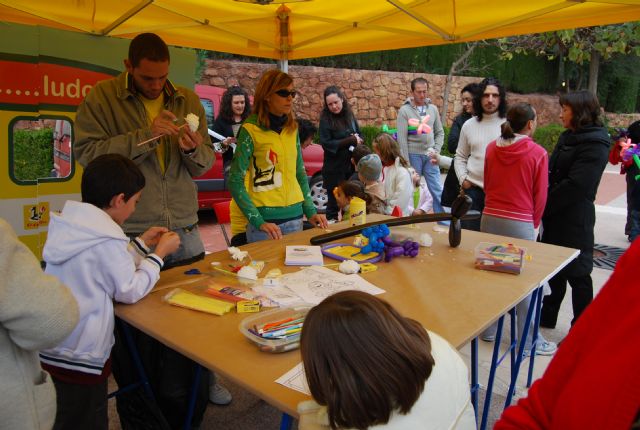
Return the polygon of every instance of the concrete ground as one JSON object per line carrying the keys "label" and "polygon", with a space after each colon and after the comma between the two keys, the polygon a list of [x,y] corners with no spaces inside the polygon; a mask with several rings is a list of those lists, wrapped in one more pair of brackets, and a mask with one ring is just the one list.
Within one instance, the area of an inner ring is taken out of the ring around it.
{"label": "concrete ground", "polygon": [[[275,429],[279,428],[281,412],[228,381],[223,381],[233,394],[234,399],[231,405],[223,407],[210,404],[206,412],[201,429],[227,429],[252,430]],[[595,239],[596,243],[625,249],[630,245],[624,233],[624,227],[626,216],[625,177],[619,174],[619,167],[608,165],[603,175],[596,199],[596,216]],[[491,428],[502,412],[510,374],[507,358],[497,372],[491,408],[489,412],[489,424],[487,428]],[[220,229],[212,213],[201,213],[201,228],[206,250],[213,252],[227,248]],[[572,317],[571,296],[568,291],[561,309],[556,330],[541,329],[542,334],[550,341],[559,342],[568,334]],[[480,382],[486,384],[493,347],[493,343],[479,341]],[[596,294],[611,275],[611,270],[595,268],[592,275]],[[526,371],[528,367],[528,360],[524,360],[516,392],[516,399],[526,395]],[[535,360],[534,381],[543,374],[552,357],[537,356]],[[111,399],[109,414],[110,422],[109,429],[121,429],[115,410],[115,401]],[[469,364],[470,349],[468,345],[459,352]],[[480,395],[481,408],[484,396],[483,390]]]}

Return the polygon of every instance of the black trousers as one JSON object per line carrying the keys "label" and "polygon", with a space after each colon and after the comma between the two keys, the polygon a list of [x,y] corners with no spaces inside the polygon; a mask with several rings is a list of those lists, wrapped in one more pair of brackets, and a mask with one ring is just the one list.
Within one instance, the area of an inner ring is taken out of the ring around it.
{"label": "black trousers", "polygon": [[[482,213],[485,205],[485,194],[482,188],[477,186],[473,186],[463,191],[468,196],[472,198],[472,204],[470,210],[476,210]],[[480,231],[481,218],[470,220],[461,220],[461,228],[476,231]]]}
{"label": "black trousers", "polygon": [[578,318],[593,299],[593,286],[590,274],[575,277],[567,276],[562,271],[550,279],[549,283],[551,290],[551,294],[544,297],[540,323],[541,326],[549,328],[555,328],[561,304],[565,295],[568,282],[572,289],[573,318],[571,322],[572,326]]}
{"label": "black trousers", "polygon": [[107,379],[101,383],[93,385],[72,384],[61,381],[52,376],[56,391],[57,398],[56,401],[57,409],[54,430],[79,430],[83,429],[92,430],[108,430],[107,389]]}

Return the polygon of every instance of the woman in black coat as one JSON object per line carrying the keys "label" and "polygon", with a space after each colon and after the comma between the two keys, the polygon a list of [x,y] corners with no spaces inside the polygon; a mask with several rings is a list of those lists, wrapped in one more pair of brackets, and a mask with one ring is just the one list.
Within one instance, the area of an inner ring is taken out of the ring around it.
{"label": "woman in black coat", "polygon": [[324,157],[322,171],[323,179],[328,198],[326,210],[326,220],[338,221],[338,207],[332,190],[343,180],[348,180],[353,173],[353,166],[351,162],[351,152],[356,145],[365,143],[363,139],[359,136],[360,130],[349,104],[341,90],[335,86],[329,86],[324,91],[324,107],[321,113],[319,128],[319,139],[324,151]]}
{"label": "woman in black coat", "polygon": [[223,170],[226,188],[228,175],[233,157],[234,151],[232,144],[236,144],[236,138],[240,127],[242,123],[249,115],[251,111],[250,98],[246,91],[238,86],[231,86],[223,93],[220,104],[220,110],[218,116],[213,124],[212,129],[219,134],[226,137],[224,140],[220,141],[212,137],[212,143],[220,142],[220,147],[223,154]]}
{"label": "woman in black coat", "polygon": [[[462,107],[462,111],[454,120],[451,126],[447,142],[447,148],[449,153],[455,155],[457,148],[461,129],[464,123],[473,116],[473,99],[480,96],[480,83],[469,83],[461,91]],[[460,190],[460,185],[454,169],[455,158],[453,158],[445,179],[441,201],[442,205],[450,207],[455,199],[458,195]]]}
{"label": "woman in black coat", "polygon": [[594,201],[601,177],[608,160],[610,138],[600,119],[600,107],[597,99],[589,90],[561,95],[560,100],[562,111],[560,117],[566,129],[560,136],[549,162],[549,188],[547,201],[542,221],[543,228],[542,242],[579,249],[579,256],[549,281],[552,293],[544,298],[540,325],[544,327],[555,328],[559,310],[566,291],[567,281],[572,288],[573,316],[572,325],[593,299],[593,287],[590,274],[593,268],[593,258],[595,211]]}

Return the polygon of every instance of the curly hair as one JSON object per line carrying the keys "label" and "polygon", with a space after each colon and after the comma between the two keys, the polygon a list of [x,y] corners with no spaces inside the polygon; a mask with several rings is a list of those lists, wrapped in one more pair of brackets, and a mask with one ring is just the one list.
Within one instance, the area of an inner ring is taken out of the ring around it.
{"label": "curly hair", "polygon": [[491,77],[483,79],[480,83],[479,93],[475,96],[473,101],[474,113],[481,122],[483,116],[482,99],[484,92],[488,86],[494,86],[498,88],[500,99],[500,103],[498,109],[499,118],[505,118],[507,108],[506,91],[504,85],[496,78]]}
{"label": "curly hair", "polygon": [[233,122],[234,118],[234,115],[232,107],[232,103],[233,97],[239,95],[244,96],[245,102],[244,110],[241,116],[241,121],[243,121],[249,116],[251,109],[250,99],[248,93],[242,88],[238,86],[231,86],[223,94],[220,105],[219,117],[222,118],[228,122]]}

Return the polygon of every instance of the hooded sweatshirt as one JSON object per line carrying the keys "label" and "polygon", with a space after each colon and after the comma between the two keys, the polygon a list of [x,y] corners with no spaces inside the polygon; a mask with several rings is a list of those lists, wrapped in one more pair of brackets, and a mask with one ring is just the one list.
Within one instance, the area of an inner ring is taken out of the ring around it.
{"label": "hooded sweatshirt", "polygon": [[125,303],[135,303],[147,294],[157,282],[163,262],[157,254],[151,254],[140,238],[130,242],[120,226],[104,211],[90,204],[67,200],[61,214],[51,214],[47,241],[43,250],[43,258],[47,264],[45,272],[55,276],[69,287],[79,306],[79,322],[71,334],[54,348],[42,351],[40,355],[41,361],[49,365],[91,374],[100,375],[114,343],[113,327],[114,323],[113,300]]}
{"label": "hooded sweatshirt", "polygon": [[484,176],[485,206],[483,214],[501,218],[525,222],[533,223],[534,229],[538,227],[546,204],[548,180],[548,156],[546,150],[534,142],[529,136],[517,135],[514,139],[507,140],[500,138],[490,143],[487,147],[484,162]]}

